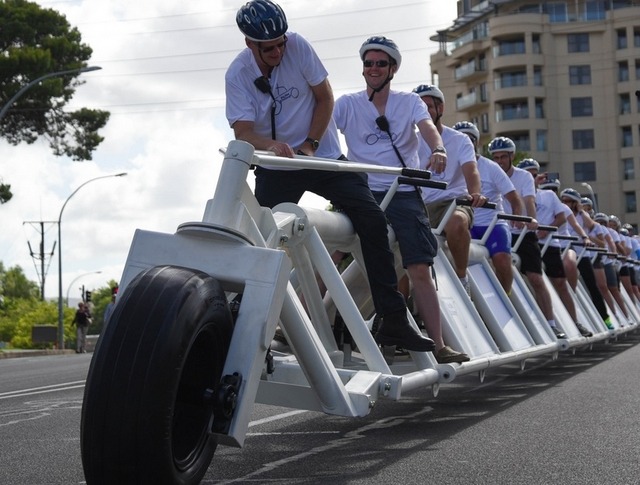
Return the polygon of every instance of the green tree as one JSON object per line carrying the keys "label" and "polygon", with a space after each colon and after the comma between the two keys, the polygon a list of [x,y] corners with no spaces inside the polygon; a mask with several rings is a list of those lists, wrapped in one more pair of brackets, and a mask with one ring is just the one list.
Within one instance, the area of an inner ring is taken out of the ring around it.
{"label": "green tree", "polygon": [[[72,28],[63,15],[51,9],[45,9],[34,3],[23,0],[0,0],[0,96],[4,102],[10,99],[21,89],[32,81],[48,73],[77,69],[85,66],[92,53],[92,49],[81,41],[81,35],[77,28]],[[33,86],[12,105],[0,123],[0,135],[13,145],[35,142],[39,137],[45,137],[56,156],[66,155],[77,161],[91,160],[92,153],[103,140],[97,131],[105,126],[109,118],[110,112],[82,108],[73,112],[63,110],[75,93],[75,89],[84,82],[78,79],[79,74],[69,74],[44,80]],[[10,185],[0,182],[0,204],[11,199]]]}
{"label": "green tree", "polygon": [[39,293],[39,288],[37,284],[27,279],[21,267],[20,266],[16,266],[4,271],[4,267],[0,267],[0,286],[2,289],[2,295],[6,298],[20,298],[29,300],[38,299]]}

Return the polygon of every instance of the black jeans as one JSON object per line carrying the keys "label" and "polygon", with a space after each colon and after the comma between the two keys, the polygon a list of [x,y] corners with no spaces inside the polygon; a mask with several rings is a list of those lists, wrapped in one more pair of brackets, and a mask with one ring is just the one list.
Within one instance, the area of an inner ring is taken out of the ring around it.
{"label": "black jeans", "polygon": [[605,320],[609,317],[607,310],[607,308],[602,295],[597,285],[591,261],[586,257],[582,257],[577,266],[581,276],[595,306],[602,319]]}
{"label": "black jeans", "polygon": [[385,215],[376,202],[367,184],[366,175],[352,172],[337,172],[313,170],[297,170],[291,171],[271,170],[259,167],[255,170],[256,178],[255,195],[261,206],[272,208],[280,203],[287,202],[297,203],[306,190],[327,199],[350,218],[355,231],[359,237],[368,279],[376,312],[382,315],[404,310],[406,307],[403,296],[397,291],[397,278],[394,266],[394,256],[389,247],[387,225]]}

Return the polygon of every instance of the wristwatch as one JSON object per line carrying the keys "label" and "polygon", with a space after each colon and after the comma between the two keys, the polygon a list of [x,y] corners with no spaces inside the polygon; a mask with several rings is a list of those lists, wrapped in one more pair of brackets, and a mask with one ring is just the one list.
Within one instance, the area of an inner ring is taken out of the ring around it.
{"label": "wristwatch", "polygon": [[319,140],[308,137],[305,140],[305,142],[307,142],[310,144],[314,151],[318,149],[319,145]]}
{"label": "wristwatch", "polygon": [[446,154],[446,150],[444,146],[440,145],[437,145],[433,151],[433,153],[441,153]]}

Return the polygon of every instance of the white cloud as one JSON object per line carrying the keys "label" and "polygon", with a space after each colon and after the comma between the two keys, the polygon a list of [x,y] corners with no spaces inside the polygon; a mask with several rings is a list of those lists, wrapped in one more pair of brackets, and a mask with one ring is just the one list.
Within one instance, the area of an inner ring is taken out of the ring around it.
{"label": "white cloud", "polygon": [[[90,162],[79,163],[53,156],[45,142],[14,147],[0,140],[0,176],[13,187],[14,199],[0,207],[3,222],[0,237],[0,260],[8,267],[20,265],[30,280],[38,281],[36,268],[27,244],[38,253],[41,240],[39,224],[22,224],[26,221],[56,221],[64,201],[78,186],[93,178],[123,172],[128,176],[93,181],[71,198],[63,213],[63,292],[77,276],[76,287],[98,288],[111,279],[119,280],[135,228],[172,233],[181,222],[201,219],[206,201],[213,195],[222,158],[217,149],[227,144],[232,135],[224,116],[224,75],[227,65],[245,44],[235,24],[235,14],[242,1],[119,0],[41,1],[41,6],[59,11],[82,33],[83,41],[94,49],[90,65],[101,65],[102,70],[82,75],[86,84],[79,88],[70,106],[106,109],[113,115],[102,133],[105,139]],[[430,80],[428,55],[438,47],[428,39],[437,29],[450,25],[456,14],[455,2],[432,0],[390,2],[386,0],[283,0],[279,2],[287,13],[290,28],[310,39],[326,65],[336,95],[364,88],[357,54],[360,44],[370,35],[383,34],[396,40],[403,53],[403,64],[394,82],[394,88],[407,90]],[[46,277],[46,297],[58,295],[57,248]],[[44,252],[50,252],[57,237],[57,225],[45,223]],[[313,195],[304,196],[302,203],[324,207],[324,201]]]}

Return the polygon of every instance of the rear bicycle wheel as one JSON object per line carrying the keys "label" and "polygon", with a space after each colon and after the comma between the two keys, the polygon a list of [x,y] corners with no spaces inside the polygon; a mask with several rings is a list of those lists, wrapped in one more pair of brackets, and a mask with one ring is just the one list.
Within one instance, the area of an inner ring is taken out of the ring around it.
{"label": "rear bicycle wheel", "polygon": [[233,323],[224,291],[216,280],[203,272],[170,266],[152,268],[138,275],[122,294],[96,348],[86,382],[81,421],[81,453],[87,484],[141,483],[166,484],[199,484],[213,457],[217,444],[216,438],[211,433],[215,410],[212,397],[217,393],[233,330]]}

